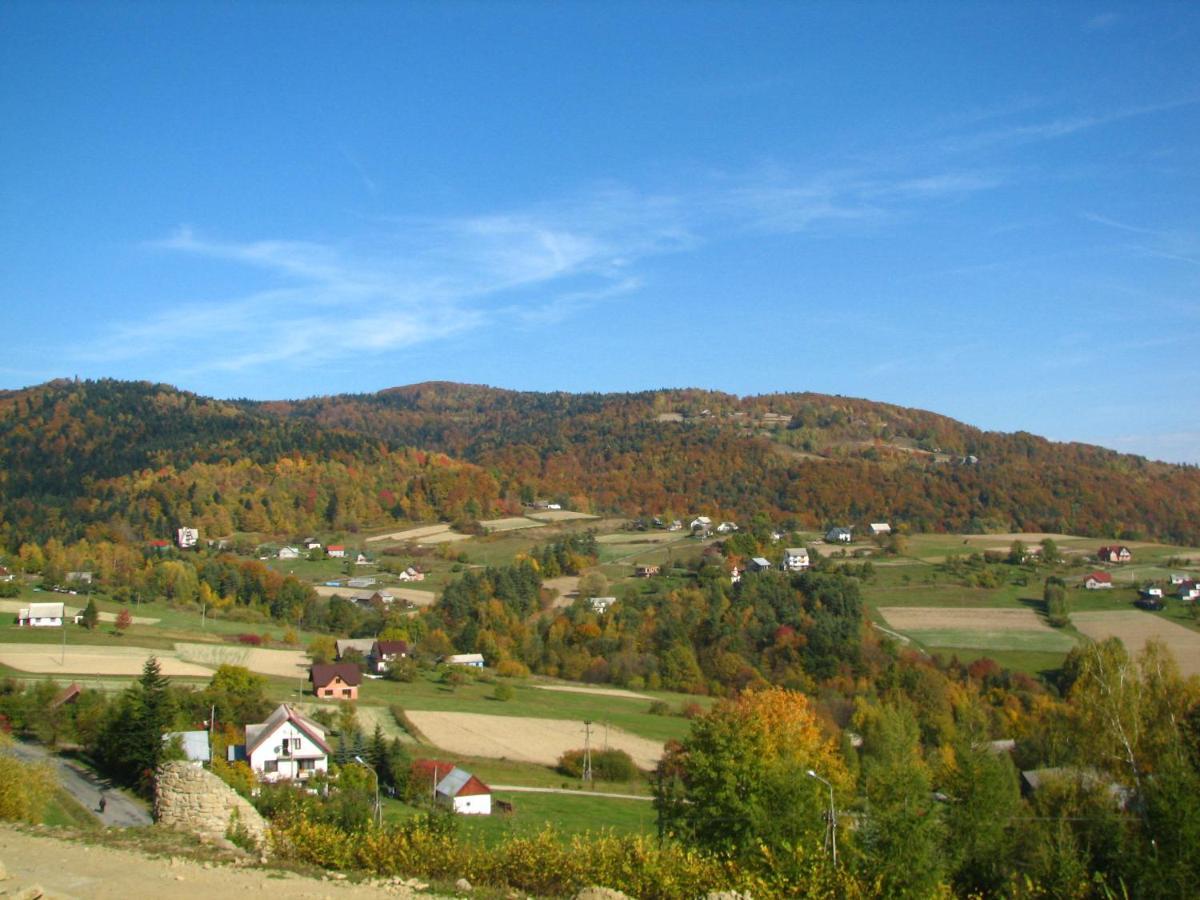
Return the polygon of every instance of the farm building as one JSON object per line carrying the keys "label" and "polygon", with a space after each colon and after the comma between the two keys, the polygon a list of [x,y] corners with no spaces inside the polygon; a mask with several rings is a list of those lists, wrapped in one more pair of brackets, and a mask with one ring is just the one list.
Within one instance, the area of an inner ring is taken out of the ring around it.
{"label": "farm building", "polygon": [[647,578],[659,575],[661,570],[659,565],[638,565],[635,569],[635,576],[641,578]]}
{"label": "farm building", "polygon": [[369,656],[376,641],[371,638],[359,638],[357,639],[337,639],[335,643],[337,660],[342,660],[346,655],[352,651],[365,659]]}
{"label": "farm building", "polygon": [[889,523],[869,523],[869,529],[873,537],[877,537],[890,534],[892,529]]}
{"label": "farm building", "polygon": [[1098,559],[1103,562],[1118,563],[1129,563],[1132,559],[1132,555],[1130,550],[1125,546],[1112,545],[1099,548],[1097,555]]}
{"label": "farm building", "polygon": [[484,655],[477,653],[468,653],[451,655],[444,658],[444,662],[451,665],[458,665],[479,668],[483,668],[485,664]]}
{"label": "farm building", "polygon": [[417,784],[432,784],[435,802],[450,808],[455,814],[474,815],[491,815],[492,800],[490,788],[471,773],[447,763],[429,760],[416,760],[412,768],[412,777]]}
{"label": "farm building", "polygon": [[208,732],[204,730],[193,730],[191,731],[169,732],[162,735],[163,743],[168,744],[177,739],[186,759],[198,766],[211,762],[211,751]]}
{"label": "farm building", "polygon": [[65,615],[65,605],[61,602],[49,602],[47,603],[31,603],[29,607],[20,609],[18,616],[18,625],[33,627],[62,627]]}
{"label": "farm building", "polygon": [[1084,588],[1089,590],[1110,589],[1113,587],[1113,582],[1112,577],[1109,573],[1103,572],[1093,572],[1086,577],[1083,583]]}
{"label": "farm building", "polygon": [[358,688],[362,681],[362,674],[358,666],[352,663],[313,664],[310,673],[310,680],[313,686],[314,693],[317,697],[341,700],[357,700]]}
{"label": "farm building", "polygon": [[833,527],[825,534],[825,541],[832,543],[850,543],[852,540],[852,532],[851,528],[845,527]]}
{"label": "farm building", "polygon": [[752,557],[747,564],[747,570],[754,573],[765,571],[770,569],[771,565],[770,561],[763,557]]}
{"label": "farm building", "polygon": [[301,554],[299,548],[288,546],[280,549],[277,555],[278,559],[283,560],[298,560]]}

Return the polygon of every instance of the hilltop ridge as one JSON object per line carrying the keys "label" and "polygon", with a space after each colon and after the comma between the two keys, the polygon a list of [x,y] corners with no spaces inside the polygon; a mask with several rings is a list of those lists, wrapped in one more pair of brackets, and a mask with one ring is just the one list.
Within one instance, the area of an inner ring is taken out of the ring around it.
{"label": "hilltop ridge", "polygon": [[808,527],[886,519],[918,531],[1052,531],[1200,543],[1200,470],[1077,443],[1055,443],[1028,433],[991,433],[928,411],[860,399],[801,392],[743,397],[701,389],[669,389],[624,393],[537,393],[439,381],[399,386],[373,393],[275,401],[219,400],[145,382],[60,380],[0,395],[0,499],[5,539],[79,536],[90,526],[143,537],[184,519],[208,519],[207,532],[300,530],[317,525],[369,526],[396,518],[465,520],[518,510],[536,497],[554,497],[577,509],[634,516],[695,511],[746,518],[756,515]]}

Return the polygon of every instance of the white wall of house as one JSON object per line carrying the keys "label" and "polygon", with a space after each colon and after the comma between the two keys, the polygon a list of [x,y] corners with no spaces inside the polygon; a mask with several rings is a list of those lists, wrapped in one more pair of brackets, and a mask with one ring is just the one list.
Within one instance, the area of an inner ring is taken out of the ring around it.
{"label": "white wall of house", "polygon": [[458,814],[475,815],[491,815],[491,794],[480,794],[455,797],[453,801],[453,811]]}
{"label": "white wall of house", "polygon": [[318,772],[327,771],[328,762],[324,751],[301,730],[289,721],[278,726],[272,734],[249,754],[249,762],[252,770],[264,781],[307,778]]}

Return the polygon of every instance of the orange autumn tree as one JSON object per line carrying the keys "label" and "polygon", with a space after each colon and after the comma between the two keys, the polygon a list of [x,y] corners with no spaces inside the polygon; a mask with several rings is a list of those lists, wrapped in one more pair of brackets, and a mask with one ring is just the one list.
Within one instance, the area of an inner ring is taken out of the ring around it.
{"label": "orange autumn tree", "polygon": [[823,733],[806,695],[773,687],[721,703],[693,722],[691,733],[681,742],[669,744],[655,775],[655,801],[661,835],[678,837],[687,843],[736,858],[745,858],[765,848],[773,850],[805,846],[819,851],[823,840],[829,789],[806,773],[811,769],[834,786],[835,794],[848,795],[853,783],[832,739]]}

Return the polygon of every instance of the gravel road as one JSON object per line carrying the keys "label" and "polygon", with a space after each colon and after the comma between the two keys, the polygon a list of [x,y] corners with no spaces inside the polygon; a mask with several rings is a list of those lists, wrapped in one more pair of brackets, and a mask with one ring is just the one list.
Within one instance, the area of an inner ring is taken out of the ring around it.
{"label": "gravel road", "polygon": [[[138,827],[152,824],[152,818],[143,802],[114,787],[107,779],[102,779],[78,764],[52,753],[41,745],[15,741],[6,750],[26,762],[44,762],[50,765],[63,786],[72,797],[106,826],[127,827]],[[102,791],[106,799],[104,813],[99,812],[99,802]]]}

